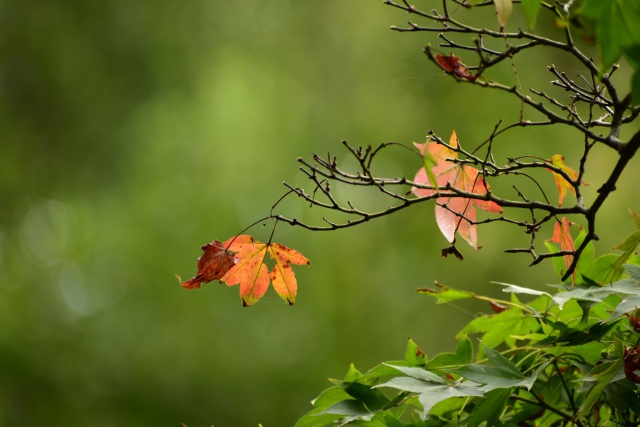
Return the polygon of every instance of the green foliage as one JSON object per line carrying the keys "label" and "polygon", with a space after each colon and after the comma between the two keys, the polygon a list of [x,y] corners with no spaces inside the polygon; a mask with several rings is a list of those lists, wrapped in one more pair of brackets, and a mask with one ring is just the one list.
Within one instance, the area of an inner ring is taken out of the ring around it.
{"label": "green foliage", "polygon": [[[595,252],[591,242],[587,246],[585,261],[578,264],[577,276],[583,278],[574,285],[553,285],[553,293],[502,283],[503,291],[512,294],[509,301],[452,289],[441,285],[439,290],[419,290],[420,294],[434,297],[438,303],[448,303],[466,298],[473,298],[490,302],[493,307],[509,307],[499,312],[475,317],[458,335],[458,343],[455,353],[441,353],[430,359],[412,339],[408,340],[404,360],[386,362],[363,374],[352,366],[342,381],[332,380],[334,386],[326,390],[313,403],[316,408],[301,418],[296,426],[354,425],[398,427],[430,427],[450,425],[470,426],[563,425],[591,425],[598,420],[603,425],[637,425],[640,421],[640,393],[633,377],[627,375],[632,360],[626,354],[640,342],[636,312],[640,306],[640,267],[635,258],[619,272],[616,262],[620,257],[612,253],[594,259]],[[615,282],[601,285],[597,282],[609,277],[615,278]],[[534,299],[522,303],[517,296]]]}
{"label": "green foliage", "polygon": [[602,64],[601,68],[604,73],[623,55],[636,71],[632,78],[632,89],[633,99],[636,104],[640,101],[640,27],[638,23],[640,19],[640,2],[633,0],[585,0],[577,13],[594,24],[599,43]]}
{"label": "green foliage", "polygon": [[523,0],[522,5],[525,11],[527,17],[527,21],[530,29],[534,29],[539,9],[540,11],[542,0]]}

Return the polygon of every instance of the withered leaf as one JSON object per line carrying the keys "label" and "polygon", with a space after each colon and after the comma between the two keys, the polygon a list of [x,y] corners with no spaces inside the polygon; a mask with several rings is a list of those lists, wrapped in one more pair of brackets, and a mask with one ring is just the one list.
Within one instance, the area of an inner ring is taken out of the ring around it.
{"label": "withered leaf", "polygon": [[200,288],[200,285],[211,281],[220,279],[238,262],[238,258],[230,252],[225,247],[221,242],[215,240],[211,243],[201,246],[201,249],[205,252],[198,259],[198,271],[196,276],[185,282],[181,282],[181,285],[187,289]]}
{"label": "withered leaf", "polygon": [[446,56],[439,53],[437,53],[434,57],[439,66],[443,69],[446,73],[455,75],[459,79],[471,81],[471,82],[475,81],[479,76],[472,74],[468,67],[463,64],[458,56],[451,54]]}

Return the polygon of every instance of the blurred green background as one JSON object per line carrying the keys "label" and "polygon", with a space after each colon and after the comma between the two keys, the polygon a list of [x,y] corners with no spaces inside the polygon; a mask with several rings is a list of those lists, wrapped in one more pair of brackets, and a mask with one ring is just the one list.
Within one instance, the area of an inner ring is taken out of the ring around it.
{"label": "blurred green background", "polygon": [[[281,184],[307,185],[294,160],[317,152],[347,156],[339,141],[344,138],[356,145],[422,142],[430,128],[446,139],[453,128],[468,148],[487,138],[498,119],[517,119],[519,104],[508,97],[457,83],[427,62],[421,50],[435,35],[393,33],[387,27],[406,23],[408,16],[379,2],[327,0],[141,2],[58,0],[47,2],[0,2],[0,302],[0,425],[15,426],[212,426],[286,426],[311,408],[309,401],[329,384],[325,378],[342,376],[351,362],[366,370],[381,361],[401,358],[409,335],[430,355],[454,347],[453,335],[485,306],[470,304],[439,306],[414,291],[435,281],[498,296],[493,280],[538,287],[555,281],[550,264],[528,269],[529,258],[502,255],[504,248],[527,245],[527,237],[504,225],[480,228],[481,252],[462,246],[466,261],[438,257],[446,243],[436,227],[430,203],[355,228],[329,233],[314,233],[279,224],[274,240],[303,252],[313,266],[296,268],[299,285],[298,304],[289,308],[272,290],[254,307],[242,309],[237,290],[212,282],[198,291],[183,290],[174,275],[195,276],[200,244],[229,238],[265,214],[286,189]],[[583,140],[568,129],[516,130],[496,142],[496,158],[526,153],[548,157],[560,150],[575,167]],[[621,240],[633,227],[623,207],[640,210],[634,185],[622,187],[604,210],[602,251]],[[515,60],[523,84],[546,84],[551,79],[544,67],[551,62],[575,72],[557,52],[542,51],[540,56]],[[395,149],[376,166],[381,175],[413,175],[422,161],[405,150]],[[283,203],[280,213],[310,220],[322,214],[293,199]],[[382,208],[388,201],[342,188],[339,197]],[[587,182],[609,171],[613,154],[601,149]],[[514,82],[511,64],[488,77]],[[271,228],[258,226],[249,231],[260,240],[268,239]],[[478,15],[483,25],[498,26],[489,10]],[[552,177],[543,175],[540,179],[554,193]],[[419,5],[428,10],[441,2],[422,1]],[[496,190],[510,191],[510,185],[492,184]],[[516,12],[513,26],[524,21]]]}

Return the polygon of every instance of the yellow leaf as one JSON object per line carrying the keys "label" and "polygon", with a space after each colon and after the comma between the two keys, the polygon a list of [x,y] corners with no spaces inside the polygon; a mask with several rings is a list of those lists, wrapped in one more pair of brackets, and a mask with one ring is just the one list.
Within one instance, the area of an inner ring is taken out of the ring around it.
{"label": "yellow leaf", "polygon": [[[568,190],[572,192],[575,196],[576,192],[574,186],[561,175],[549,169],[546,169],[553,174],[555,182],[559,192],[559,196],[558,205],[561,206]],[[574,170],[564,164],[564,156],[555,153],[547,162],[560,169],[575,182],[578,180],[578,173]]]}
{"label": "yellow leaf", "polygon": [[498,17],[499,22],[501,26],[501,32],[506,25],[506,23],[512,12],[513,7],[512,4],[512,0],[494,0],[494,3]]}

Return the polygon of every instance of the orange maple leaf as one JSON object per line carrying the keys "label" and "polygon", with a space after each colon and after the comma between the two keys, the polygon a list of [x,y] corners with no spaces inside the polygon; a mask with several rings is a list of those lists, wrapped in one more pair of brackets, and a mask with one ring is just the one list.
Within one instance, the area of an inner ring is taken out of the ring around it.
{"label": "orange maple leaf", "polygon": [[[472,247],[478,249],[476,222],[476,207],[491,213],[502,213],[502,209],[499,205],[492,201],[459,197],[442,197],[437,199],[436,210],[436,221],[442,233],[449,242],[454,243],[456,230]],[[440,190],[449,185],[454,188],[470,193],[482,195],[486,194],[489,188],[477,169],[467,165],[458,164],[450,160],[459,158],[457,152],[433,141],[427,144],[415,144],[424,156],[425,150],[435,158],[436,164],[431,169],[437,180],[437,184]],[[418,197],[425,197],[437,194],[439,190],[412,187],[412,192]],[[414,179],[416,184],[430,185],[426,170],[424,167],[419,170]],[[458,145],[456,133],[453,131],[448,145],[455,149]]]}
{"label": "orange maple leaf", "polygon": [[[546,169],[552,173],[559,192],[559,198],[558,205],[561,206],[568,190],[576,196],[576,191],[573,185],[560,174],[550,169]],[[547,162],[560,169],[566,173],[574,182],[578,182],[579,175],[575,170],[565,165],[564,160],[564,156],[559,154],[555,154]],[[589,185],[583,182],[582,185]]]}
{"label": "orange maple leaf", "polygon": [[231,267],[235,265],[238,260],[233,254],[229,252],[221,242],[214,240],[214,242],[201,246],[201,249],[205,252],[198,259],[198,271],[196,276],[185,282],[181,282],[181,285],[187,289],[191,289],[195,288],[199,289],[201,284],[222,278]]}
{"label": "orange maple leaf", "polygon": [[290,304],[295,302],[297,291],[297,281],[290,264],[299,265],[305,265],[310,263],[308,259],[298,252],[281,244],[275,243],[268,246],[268,251],[271,258],[275,263],[273,269],[269,275],[273,287],[278,294],[282,298]]}
{"label": "orange maple leaf", "polygon": [[[223,245],[235,253],[238,261],[220,280],[228,286],[240,284],[240,294],[244,306],[254,305],[267,291],[270,281],[279,296],[291,305],[295,302],[297,291],[297,282],[290,264],[301,265],[310,264],[309,260],[297,251],[277,243],[261,243],[254,240],[252,236],[242,235],[228,240]],[[270,273],[264,261],[267,253],[274,262],[274,266]]]}
{"label": "orange maple leaf", "polygon": [[[559,243],[562,251],[575,251],[575,247],[573,239],[570,233],[570,228],[572,224],[566,217],[562,217],[560,222],[555,222],[554,231],[552,238],[548,240],[548,242]],[[567,270],[573,261],[573,255],[564,255],[563,258],[565,265]],[[573,275],[575,279],[575,270]]]}

